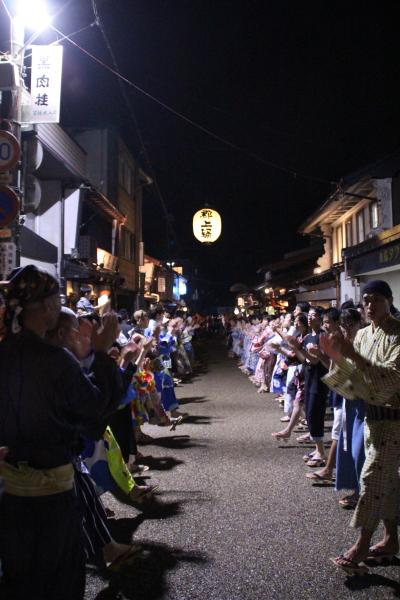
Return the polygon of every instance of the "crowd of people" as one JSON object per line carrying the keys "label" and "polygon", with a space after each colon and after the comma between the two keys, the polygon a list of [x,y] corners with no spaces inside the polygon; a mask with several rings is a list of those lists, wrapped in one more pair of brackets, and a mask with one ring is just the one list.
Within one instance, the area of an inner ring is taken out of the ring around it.
{"label": "crowd of people", "polygon": [[[363,303],[357,306],[349,301],[337,309],[299,303],[293,312],[276,317],[255,314],[247,318],[204,318],[158,308],[150,312],[138,310],[131,316],[126,310],[112,311],[107,300],[93,305],[90,288],[84,287],[74,309],[61,306],[59,283],[50,275],[31,265],[14,270],[7,282],[2,282],[0,333],[0,478],[4,485],[0,497],[0,561],[2,572],[0,591],[10,600],[52,598],[82,600],[85,588],[85,565],[95,562],[98,567],[116,572],[133,560],[140,548],[114,540],[108,522],[113,513],[101,497],[108,491],[140,511],[157,503],[157,486],[143,483],[143,475],[149,468],[140,447],[152,441],[145,423],[174,430],[185,425],[186,413],[181,412],[174,388],[191,375],[195,364],[193,340],[202,330],[211,334],[227,333],[229,354],[259,393],[271,392],[283,408],[280,426],[272,435],[277,442],[285,443],[297,432],[296,441],[308,448],[303,457],[309,480],[347,491],[338,500],[343,507],[354,509],[352,525],[360,530],[354,546],[332,560],[336,566],[353,575],[367,572],[369,564],[393,558],[399,551],[397,528],[398,518],[400,443],[400,322],[389,285],[379,280],[370,281],[363,288]],[[384,537],[372,545],[372,536],[382,520]],[[325,438],[328,411],[332,418],[329,444]]]}
{"label": "crowd of people", "polygon": [[180,411],[174,388],[191,376],[195,362],[193,340],[203,323],[200,315],[170,314],[161,308],[148,312],[139,309],[131,317],[126,310],[113,313],[107,301],[92,306],[90,286],[83,287],[75,311],[61,306],[59,283],[49,274],[31,265],[13,270],[8,282],[2,282],[2,318],[0,322],[0,475],[4,488],[0,498],[0,560],[2,575],[0,588],[4,597],[13,600],[25,598],[78,600],[84,597],[86,563],[93,563],[112,572],[126,566],[139,550],[138,545],[126,545],[112,538],[108,520],[114,514],[102,500],[102,495],[108,491],[142,512],[157,503],[156,486],[143,483],[143,473],[149,469],[139,447],[153,440],[142,428],[145,423],[174,430],[184,425],[187,414]]}
{"label": "crowd of people", "polygon": [[[254,315],[247,318],[234,318],[227,323],[229,356],[238,360],[238,366],[260,393],[272,392],[284,410],[280,428],[271,435],[279,442],[287,442],[297,430],[296,443],[311,445],[311,451],[304,454],[303,459],[309,470],[305,475],[311,481],[335,486],[336,491],[346,490],[346,494],[338,499],[340,505],[354,510],[352,526],[359,529],[358,538],[352,547],[331,561],[350,575],[366,574],[369,565],[392,559],[399,551],[397,527],[398,521],[400,448],[400,316],[393,304],[392,290],[383,280],[372,280],[363,287],[363,303],[358,305],[349,300],[338,309],[334,307],[325,309],[305,303],[298,303],[293,312],[277,317]],[[371,545],[372,536],[382,521],[385,533],[380,541]],[[332,426],[328,428],[327,412],[332,415]],[[327,428],[331,439],[327,444],[325,434]]]}

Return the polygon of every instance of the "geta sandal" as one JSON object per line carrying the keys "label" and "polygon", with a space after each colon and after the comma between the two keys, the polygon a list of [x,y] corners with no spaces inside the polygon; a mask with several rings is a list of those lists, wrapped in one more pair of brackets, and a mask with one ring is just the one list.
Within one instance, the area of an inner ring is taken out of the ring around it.
{"label": "geta sandal", "polygon": [[371,547],[369,549],[367,558],[364,560],[380,564],[384,562],[393,560],[397,555],[397,553],[389,552],[383,548],[377,547]]}
{"label": "geta sandal", "polygon": [[307,466],[312,467],[324,467],[326,466],[326,462],[325,459],[320,458],[320,459],[315,458],[311,458],[306,464]]}
{"label": "geta sandal", "polygon": [[355,576],[361,576],[365,575],[369,573],[368,567],[355,562],[347,558],[343,555],[339,555],[338,557],[330,559],[333,564],[337,567],[345,571],[348,575]]}

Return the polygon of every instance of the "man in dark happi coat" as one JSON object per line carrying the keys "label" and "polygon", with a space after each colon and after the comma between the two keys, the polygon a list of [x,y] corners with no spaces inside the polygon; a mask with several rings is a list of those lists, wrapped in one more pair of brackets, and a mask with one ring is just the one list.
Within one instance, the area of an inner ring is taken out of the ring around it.
{"label": "man in dark happi coat", "polygon": [[0,474],[4,479],[5,492],[0,502],[0,557],[2,562],[4,595],[8,600],[27,598],[34,600],[80,600],[84,597],[85,578],[81,518],[74,489],[74,474],[71,462],[80,434],[98,437],[102,434],[108,418],[119,404],[123,390],[119,369],[106,353],[118,333],[117,318],[112,316],[93,340],[95,353],[92,369],[95,383],[83,373],[78,362],[67,350],[51,345],[44,340],[45,333],[56,325],[60,309],[59,286],[52,276],[30,265],[14,272],[5,290],[7,334],[0,345],[0,446],[8,446],[8,452],[0,466]]}

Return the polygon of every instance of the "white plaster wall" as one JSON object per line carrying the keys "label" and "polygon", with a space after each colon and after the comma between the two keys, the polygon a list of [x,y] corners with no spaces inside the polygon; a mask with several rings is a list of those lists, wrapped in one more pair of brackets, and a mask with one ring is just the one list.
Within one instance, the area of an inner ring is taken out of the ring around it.
{"label": "white plaster wall", "polygon": [[78,240],[77,242],[78,234],[78,221],[80,210],[81,196],[81,192],[79,189],[70,191],[65,195],[64,206],[64,254],[71,254],[71,248],[77,248]]}
{"label": "white plaster wall", "polygon": [[340,272],[340,305],[344,302],[352,299],[355,303],[359,303],[359,287],[355,280],[351,278],[346,278],[345,272]]}
{"label": "white plaster wall", "polygon": [[360,278],[361,282],[361,286],[368,281],[375,279],[385,280],[391,288],[393,294],[394,304],[396,307],[400,309],[400,269],[398,268],[395,270],[391,270],[391,271],[371,273]]}
{"label": "white plaster wall", "polygon": [[30,265],[30,264],[34,265],[39,268],[48,272],[52,275],[58,278],[58,271],[57,266],[51,263],[44,262],[28,258],[21,256],[20,265],[23,266]]}

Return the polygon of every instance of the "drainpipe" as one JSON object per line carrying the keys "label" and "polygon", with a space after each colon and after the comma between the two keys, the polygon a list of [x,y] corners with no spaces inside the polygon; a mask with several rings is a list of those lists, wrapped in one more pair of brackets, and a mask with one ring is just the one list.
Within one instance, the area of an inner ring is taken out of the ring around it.
{"label": "drainpipe", "polygon": [[339,272],[335,270],[335,274],[336,290],[336,306],[339,307],[340,307],[340,274]]}
{"label": "drainpipe", "polygon": [[61,286],[62,293],[64,294],[66,293],[66,289],[64,277],[64,265],[65,243],[65,193],[66,189],[63,185],[62,189],[61,200],[61,207],[60,230],[60,245],[59,274]]}
{"label": "drainpipe", "polygon": [[116,254],[115,255],[116,244],[117,233],[118,227],[118,223],[117,219],[113,219],[112,226],[112,240],[111,253],[114,257]]}

